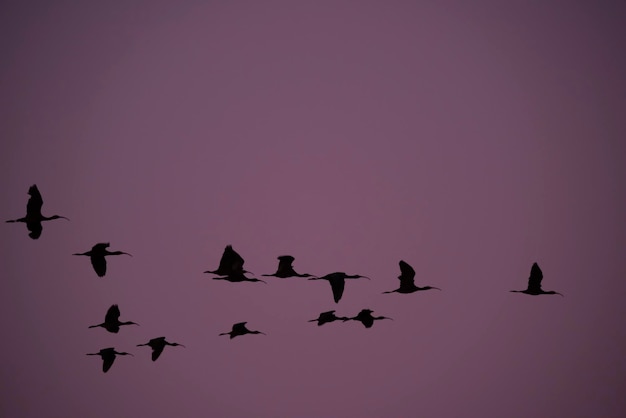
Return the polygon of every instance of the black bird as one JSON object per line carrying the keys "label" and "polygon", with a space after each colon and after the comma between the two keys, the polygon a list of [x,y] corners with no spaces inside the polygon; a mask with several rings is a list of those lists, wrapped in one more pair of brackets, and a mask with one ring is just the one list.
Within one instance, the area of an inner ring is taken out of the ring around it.
{"label": "black bird", "polygon": [[50,217],[46,217],[42,215],[41,210],[43,204],[43,200],[39,191],[36,185],[32,185],[29,189],[28,193],[30,197],[27,204],[27,211],[26,216],[18,219],[5,221],[8,223],[21,222],[25,223],[29,232],[29,237],[33,239],[38,239],[42,232],[42,227],[41,222],[57,219],[64,219],[69,220],[68,218],[58,215],[54,215]]}
{"label": "black bird", "polygon": [[392,318],[382,316],[378,317],[374,317],[371,315],[373,311],[369,309],[364,309],[359,312],[359,314],[355,317],[349,319],[354,320],[360,321],[366,328],[371,328],[375,320],[389,319],[391,320]]}
{"label": "black bird", "polygon": [[345,279],[350,279],[365,278],[369,280],[369,278],[365,276],[357,275],[348,275],[343,272],[336,272],[320,277],[311,278],[308,280],[326,280],[330,283],[332,290],[335,303],[338,303],[342,296],[344,290],[345,284]]}
{"label": "black bird", "polygon": [[326,312],[320,313],[318,318],[316,319],[309,320],[308,322],[317,322],[317,325],[320,326],[326,323],[335,322],[333,321],[341,320],[345,322],[346,321],[350,320],[350,318],[344,317],[338,317],[334,314],[334,310]]}
{"label": "black bird", "polygon": [[127,255],[132,256],[131,254],[124,252],[119,251],[109,252],[107,248],[110,246],[110,243],[99,243],[94,245],[90,251],[83,253],[74,253],[73,255],[89,256],[93,267],[98,276],[101,277],[105,276],[106,272],[106,263],[105,256],[114,255]]}
{"label": "black bird", "polygon": [[416,286],[414,282],[415,270],[407,263],[402,260],[399,263],[401,274],[398,278],[400,281],[400,287],[395,290],[383,292],[384,293],[391,293],[395,292],[402,293],[412,293],[418,291],[433,289],[442,290],[438,288],[430,286],[420,287]]}
{"label": "black bird", "polygon": [[509,292],[515,292],[524,293],[530,295],[553,294],[557,294],[563,296],[562,294],[554,291],[546,291],[542,290],[541,286],[541,282],[543,278],[543,274],[536,261],[531,268],[530,276],[529,276],[527,289],[523,290],[512,290]]}
{"label": "black bird", "polygon": [[230,339],[237,337],[235,336],[239,336],[247,334],[261,334],[266,335],[265,333],[258,331],[252,331],[248,329],[245,325],[247,322],[240,322],[242,323],[237,323],[232,326],[232,330],[229,332],[225,333],[221,333],[219,334],[220,336],[225,335],[230,335]]}
{"label": "black bird", "polygon": [[222,276],[228,276],[234,273],[251,273],[243,269],[243,266],[245,262],[243,258],[232,248],[232,245],[227,245],[220,260],[219,266],[217,270],[211,271],[206,271],[203,273],[210,273]]}
{"label": "black bird", "polygon": [[310,274],[300,274],[296,272],[293,268],[292,264],[294,260],[294,257],[289,255],[278,256],[279,264],[277,270],[274,274],[263,274],[263,276],[274,276],[279,278],[300,277],[316,277]]}
{"label": "black bird", "polygon": [[122,322],[119,321],[120,311],[117,304],[113,304],[107,311],[104,322],[100,324],[90,326],[87,328],[103,327],[109,332],[114,333],[118,333],[121,325],[140,325],[132,321]]}
{"label": "black bird", "polygon": [[111,367],[117,355],[133,355],[126,352],[116,352],[114,348],[110,346],[110,348],[101,349],[98,353],[87,353],[87,355],[98,355],[102,357],[103,363],[103,372],[106,373]]}
{"label": "black bird", "polygon": [[185,348],[185,346],[181,344],[167,342],[164,337],[152,338],[149,342],[143,344],[139,344],[136,346],[150,346],[152,349],[152,361],[156,361],[159,357],[163,351],[166,345],[173,346],[180,346]]}

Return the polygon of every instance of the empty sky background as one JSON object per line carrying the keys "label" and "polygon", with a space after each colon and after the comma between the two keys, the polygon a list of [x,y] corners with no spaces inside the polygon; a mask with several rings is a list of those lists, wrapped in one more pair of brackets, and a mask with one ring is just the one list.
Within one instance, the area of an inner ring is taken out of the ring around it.
{"label": "empty sky background", "polygon": [[[43,213],[70,217],[46,223],[40,240],[30,240],[23,224],[1,224],[0,238],[1,416],[6,417],[463,417],[620,417],[626,415],[626,309],[624,191],[626,70],[623,2],[379,1],[149,1],[125,2],[7,1],[0,4],[0,218],[13,219],[25,215],[28,186],[37,183],[44,199]],[[226,244],[232,244],[255,274],[274,273],[279,255],[293,254],[297,271],[321,275],[336,271],[366,275],[373,279],[348,281],[343,299],[335,305],[327,282],[268,278],[268,284],[218,282],[202,271],[215,268]],[[364,307],[393,318],[366,330],[358,321],[317,326],[306,321],[329,309],[351,317]],[[104,241],[134,257],[110,257],[107,277],[98,279],[86,257],[71,256]],[[397,288],[400,258],[415,266],[418,283],[444,289],[407,295],[380,293]],[[544,288],[566,295],[532,297],[507,291],[524,288],[534,261],[544,270]],[[140,323],[114,334],[87,326],[102,322],[107,308],[117,302],[123,319]],[[84,355],[109,346],[136,355],[117,358],[110,372],[102,374],[100,358]],[[135,346],[160,335],[188,347],[169,347],[153,364],[149,348]],[[268,336],[217,337],[241,320]]]}

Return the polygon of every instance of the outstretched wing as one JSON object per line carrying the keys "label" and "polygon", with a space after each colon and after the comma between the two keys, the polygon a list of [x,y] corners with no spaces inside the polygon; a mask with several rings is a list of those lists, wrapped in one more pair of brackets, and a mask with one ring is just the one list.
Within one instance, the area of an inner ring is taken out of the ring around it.
{"label": "outstretched wing", "polygon": [[328,280],[331,286],[335,303],[338,303],[341,298],[344,291],[345,286],[345,282],[343,278],[335,278],[333,277]]}
{"label": "outstretched wing", "polygon": [[32,185],[29,189],[28,193],[30,197],[27,204],[27,218],[37,218],[41,216],[41,210],[43,202],[41,195],[36,185]]}
{"label": "outstretched wing", "polygon": [[242,257],[233,249],[231,245],[227,245],[224,251],[217,271],[224,275],[228,275],[235,272],[243,272],[243,267],[244,261]]}
{"label": "outstretched wing", "polygon": [[110,352],[106,352],[101,355],[101,356],[103,360],[103,372],[106,373],[111,367],[114,361],[116,356],[115,353]]}
{"label": "outstretched wing", "polygon": [[152,349],[152,357],[151,355],[152,361],[156,361],[159,357],[163,351],[165,346],[163,345],[159,345],[161,346],[153,346]]}
{"label": "outstretched wing", "polygon": [[42,230],[42,225],[40,221],[29,221],[25,223],[29,232],[29,237],[33,239],[37,239],[41,236]]}
{"label": "outstretched wing", "polygon": [[533,291],[541,291],[541,282],[543,278],[543,273],[536,262],[532,265],[528,283],[528,290]]}
{"label": "outstretched wing", "polygon": [[245,333],[247,330],[246,326],[247,322],[239,322],[241,323],[237,323],[232,326],[232,331],[230,332],[239,333]]}
{"label": "outstretched wing", "polygon": [[91,256],[90,259],[92,265],[95,271],[99,277],[104,277],[106,273],[106,260],[104,256]]}
{"label": "outstretched wing", "polygon": [[401,273],[402,274],[398,277],[401,283],[401,287],[408,286],[412,287],[414,284],[415,270],[409,264],[402,260],[399,263]]}
{"label": "outstretched wing", "polygon": [[296,274],[293,269],[292,264],[295,258],[288,255],[278,256],[279,263],[277,271],[275,276],[282,277],[288,277]]}
{"label": "outstretched wing", "polygon": [[120,311],[117,304],[113,304],[108,310],[105,316],[105,323],[117,323],[120,315]]}

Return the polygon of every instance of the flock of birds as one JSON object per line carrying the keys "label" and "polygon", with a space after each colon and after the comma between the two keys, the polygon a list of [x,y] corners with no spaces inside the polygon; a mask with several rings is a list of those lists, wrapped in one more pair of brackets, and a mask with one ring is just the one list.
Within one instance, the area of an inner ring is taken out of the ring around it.
{"label": "flock of birds", "polygon": [[[325,280],[329,282],[335,304],[340,301],[344,291],[346,279],[370,278],[358,274],[350,275],[343,272],[334,272],[321,277],[308,274],[298,274],[293,267],[294,257],[288,255],[278,256],[279,264],[275,273],[261,275],[281,278],[302,277],[311,280]],[[266,282],[260,279],[245,276],[250,271],[244,270],[244,259],[228,244],[222,255],[217,269],[203,272],[217,275],[212,279],[233,282]],[[44,202],[36,185],[32,185],[28,192],[29,196],[26,217],[5,221],[10,223],[17,222],[25,223],[32,239],[38,239],[42,232],[42,222],[57,219],[69,219],[63,216],[56,215],[49,217],[43,216],[41,210]],[[72,254],[79,256],[88,256],[94,270],[99,277],[105,277],[107,268],[106,257],[117,255],[133,255],[120,251],[108,251],[110,243],[98,243],[86,252]],[[307,322],[317,322],[317,326],[336,321],[359,321],[367,328],[371,328],[376,320],[393,319],[385,316],[373,316],[371,309],[362,309],[355,317],[337,317],[334,310],[320,313],[318,317]],[[402,259],[399,263],[401,273],[398,277],[400,285],[397,289],[383,292],[408,294],[433,289],[442,290],[436,287],[428,286],[420,287],[415,285],[415,270]],[[510,291],[532,295],[553,294],[564,295],[554,291],[544,291],[541,286],[543,274],[537,263],[532,264],[527,289]],[[112,333],[118,333],[122,325],[139,325],[133,321],[120,322],[120,311],[118,305],[113,305],[108,309],[103,323],[89,326],[89,328],[101,327]],[[86,355],[99,355],[103,361],[103,372],[107,373],[118,355],[133,355],[126,352],[117,352],[112,346]],[[156,361],[166,346],[185,346],[181,344],[169,342],[162,336],[136,346],[149,346],[152,350],[152,361]],[[248,334],[265,334],[261,331],[249,330],[246,326],[247,322],[234,323],[230,332],[219,333],[219,336],[228,335],[232,338]]]}

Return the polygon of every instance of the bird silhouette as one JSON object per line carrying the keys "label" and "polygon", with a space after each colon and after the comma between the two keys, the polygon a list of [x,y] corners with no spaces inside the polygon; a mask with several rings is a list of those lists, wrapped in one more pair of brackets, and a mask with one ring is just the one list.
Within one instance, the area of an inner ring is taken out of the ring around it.
{"label": "bird silhouette", "polygon": [[360,313],[356,316],[349,319],[354,320],[360,321],[366,328],[371,328],[375,320],[389,319],[392,320],[392,318],[382,316],[378,317],[374,317],[371,315],[373,311],[369,309],[364,309],[359,312]]}
{"label": "bird silhouette", "polygon": [[245,262],[243,258],[232,248],[232,245],[227,245],[224,250],[217,270],[210,271],[206,271],[203,273],[210,273],[222,276],[228,276],[234,273],[251,273],[243,269],[243,266]]}
{"label": "bird silhouette", "polygon": [[92,328],[101,327],[105,328],[108,332],[115,333],[119,333],[120,326],[125,325],[140,325],[132,321],[122,322],[119,321],[120,311],[118,305],[114,303],[107,311],[104,322],[100,324],[96,325],[89,326],[88,328]]}
{"label": "bird silhouette", "polygon": [[334,314],[335,310],[331,310],[331,311],[320,313],[318,318],[316,319],[309,320],[308,322],[317,322],[317,325],[320,326],[327,323],[333,322],[339,320],[346,321],[350,320],[350,318],[344,317],[338,317]]}
{"label": "bird silhouette", "polygon": [[316,277],[310,274],[300,274],[296,272],[293,268],[292,264],[295,258],[289,255],[278,256],[279,264],[277,270],[274,274],[263,274],[263,276],[272,276],[280,278],[299,277]]}
{"label": "bird silhouette", "polygon": [[557,294],[563,296],[561,293],[553,291],[544,291],[541,287],[541,282],[543,278],[543,274],[536,261],[531,268],[530,276],[529,276],[527,289],[523,290],[512,290],[509,292],[513,292],[524,293],[530,295],[553,294]]}
{"label": "bird silhouette", "polygon": [[99,243],[94,245],[90,251],[83,253],[74,253],[73,255],[89,256],[92,265],[95,271],[99,277],[105,276],[107,267],[106,263],[105,256],[116,255],[127,255],[132,256],[131,254],[124,252],[119,251],[109,252],[107,248],[110,246],[110,243]]}
{"label": "bird silhouette", "polygon": [[173,346],[180,346],[184,348],[186,347],[181,344],[175,343],[171,343],[165,340],[165,337],[157,337],[159,338],[154,338],[144,344],[139,344],[136,346],[150,346],[152,350],[152,361],[156,361],[159,357],[163,351],[166,345]]}
{"label": "bird silhouette", "polygon": [[345,279],[350,279],[365,278],[369,280],[369,278],[365,276],[357,275],[348,275],[343,272],[336,272],[320,277],[311,278],[308,280],[326,280],[330,283],[335,303],[338,303],[342,296],[344,291],[345,283]]}
{"label": "bird silhouette", "polygon": [[430,286],[420,287],[416,286],[414,282],[415,270],[407,263],[402,260],[399,263],[401,274],[398,278],[400,281],[400,287],[395,290],[383,292],[384,293],[391,293],[396,292],[405,294],[432,289],[442,290],[438,288]]}
{"label": "bird silhouette", "polygon": [[239,336],[247,334],[261,334],[266,335],[265,333],[258,331],[251,331],[244,325],[248,323],[246,322],[239,322],[241,323],[237,323],[232,326],[232,330],[229,332],[224,333],[220,333],[219,336],[226,335],[230,335],[230,339],[237,337],[235,336]]}
{"label": "bird silhouette", "polygon": [[110,347],[111,348],[106,348],[102,349],[97,353],[87,353],[87,355],[98,355],[102,357],[103,363],[103,372],[106,373],[111,367],[117,355],[129,355],[133,356],[132,354],[125,352],[116,352],[114,348]]}
{"label": "bird silhouette", "polygon": [[32,185],[29,189],[28,193],[30,197],[27,203],[27,211],[26,216],[18,219],[8,220],[5,222],[10,223],[20,222],[25,223],[29,232],[29,237],[33,239],[38,239],[41,235],[43,229],[41,222],[57,219],[64,219],[69,220],[68,218],[58,215],[54,215],[50,217],[42,216],[41,209],[43,205],[43,200],[39,191],[36,185]]}

